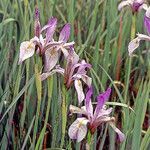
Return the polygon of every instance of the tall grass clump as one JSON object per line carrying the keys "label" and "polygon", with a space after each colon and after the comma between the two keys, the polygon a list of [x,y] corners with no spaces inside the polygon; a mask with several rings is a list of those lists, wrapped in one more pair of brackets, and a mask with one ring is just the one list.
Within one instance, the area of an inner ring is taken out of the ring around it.
{"label": "tall grass clump", "polygon": [[119,0],[64,0],[60,1],[56,0],[9,0],[0,0],[0,87],[0,150],[8,149],[13,150],[23,149],[38,150],[45,149],[49,150],[60,149],[98,149],[123,150],[127,149],[136,150],[148,150],[150,146],[149,110],[150,102],[150,53],[149,49],[150,45],[150,9],[148,1],[140,0],[127,0],[123,1]]}

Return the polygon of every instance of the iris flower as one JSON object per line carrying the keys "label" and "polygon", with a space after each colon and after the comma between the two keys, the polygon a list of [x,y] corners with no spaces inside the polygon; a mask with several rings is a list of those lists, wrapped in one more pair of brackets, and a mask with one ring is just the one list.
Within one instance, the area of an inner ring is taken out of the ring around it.
{"label": "iris flower", "polygon": [[89,88],[91,85],[92,79],[88,76],[87,75],[87,69],[90,69],[91,67],[92,66],[84,61],[86,60],[83,60],[79,62],[79,57],[75,52],[73,48],[74,47],[70,47],[70,49],[71,50],[67,51],[67,57],[66,59],[67,61],[65,69],[61,68],[60,66],[56,66],[56,68],[49,72],[43,73],[41,76],[41,80],[45,80],[48,76],[50,76],[56,72],[62,74],[64,77],[64,83],[67,89],[69,89],[71,86],[73,82],[75,87],[75,88],[77,92],[79,104],[83,101],[85,97],[84,94],[81,79]]}
{"label": "iris flower", "polygon": [[[35,22],[34,29],[35,37],[29,41],[22,42],[20,48],[19,64],[20,63],[21,63],[26,59],[33,56],[36,50],[36,52],[42,57],[44,64],[44,72],[47,72],[54,68],[58,61],[59,57],[59,53],[60,49],[64,54],[66,57],[67,53],[67,49],[71,46],[74,45],[74,42],[67,43],[68,39],[69,41],[70,31],[70,24],[67,23],[63,28],[60,33],[59,40],[57,41],[54,40],[53,35],[54,35],[57,24],[57,19],[53,17],[51,17],[46,25],[41,29],[41,26],[39,20],[39,12],[37,8],[35,10]],[[43,35],[44,33],[44,37]]]}
{"label": "iris flower", "polygon": [[145,8],[146,3],[145,5],[144,0],[124,0],[121,2],[120,3],[118,6],[118,10],[120,10],[118,11],[123,10],[121,9],[127,6],[130,6],[133,12],[136,12],[140,10],[141,8],[142,10],[144,6]]}
{"label": "iris flower", "polygon": [[81,141],[86,137],[88,130],[92,133],[93,135],[97,128],[97,127],[105,123],[109,123],[110,125],[118,135],[120,141],[123,141],[125,137],[123,133],[117,128],[115,126],[113,123],[115,119],[114,117],[110,117],[110,113],[112,112],[112,108],[107,109],[105,103],[109,98],[111,91],[111,89],[109,88],[103,93],[97,96],[97,105],[94,111],[91,100],[91,97],[93,93],[92,88],[90,88],[86,95],[85,102],[85,106],[84,106],[80,108],[76,107],[77,106],[70,105],[70,109],[71,113],[81,114],[80,115],[72,124],[69,128],[68,133],[70,138],[72,139],[76,139],[78,143],[79,142]]}
{"label": "iris flower", "polygon": [[142,34],[140,34],[138,33],[136,38],[131,41],[128,46],[129,57],[130,56],[131,56],[134,51],[139,47],[140,43],[141,40],[148,41],[150,42],[150,36]]}

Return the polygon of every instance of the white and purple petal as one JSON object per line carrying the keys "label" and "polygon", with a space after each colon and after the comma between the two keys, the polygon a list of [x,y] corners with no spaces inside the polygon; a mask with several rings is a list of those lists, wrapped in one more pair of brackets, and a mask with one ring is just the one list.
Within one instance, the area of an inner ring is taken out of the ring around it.
{"label": "white and purple petal", "polygon": [[81,104],[85,97],[83,90],[82,84],[80,80],[75,80],[74,82],[75,88],[77,92],[78,100],[79,106]]}
{"label": "white and purple petal", "polygon": [[117,134],[121,143],[122,142],[125,140],[125,136],[113,123],[109,123],[110,125],[114,130]]}
{"label": "white and purple petal", "polygon": [[86,111],[83,106],[82,108],[81,106],[81,108],[71,105],[70,104],[69,109],[72,114],[76,113],[74,114],[82,114],[87,115]]}
{"label": "white and purple petal", "polygon": [[34,42],[30,41],[24,41],[26,42],[22,42],[20,46],[19,62],[20,65],[24,60],[25,60],[33,56],[35,52],[35,46]]}
{"label": "white and purple petal", "polygon": [[53,69],[56,65],[58,61],[59,57],[59,56],[58,52],[56,48],[51,48],[53,49],[49,49],[45,51],[44,67],[44,72],[48,72]]}
{"label": "white and purple petal", "polygon": [[52,71],[44,73],[41,74],[40,77],[42,81],[46,79],[50,76],[51,76],[56,73],[61,73],[59,74],[64,75],[64,69],[58,66],[55,67],[57,68],[52,70]]}
{"label": "white and purple petal", "polygon": [[130,57],[132,54],[139,46],[140,39],[138,37],[136,38],[131,41],[130,42],[128,46],[128,51]]}
{"label": "white and purple petal", "polygon": [[80,142],[86,137],[87,131],[87,124],[89,121],[84,117],[80,118],[77,118],[72,124],[69,128],[68,133],[70,138],[72,139],[76,139],[78,141],[76,142]]}

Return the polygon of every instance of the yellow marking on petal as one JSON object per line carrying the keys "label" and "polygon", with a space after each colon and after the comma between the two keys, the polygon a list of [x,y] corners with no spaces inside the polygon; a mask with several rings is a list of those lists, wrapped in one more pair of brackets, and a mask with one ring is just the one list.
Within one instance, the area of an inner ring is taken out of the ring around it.
{"label": "yellow marking on petal", "polygon": [[53,49],[49,51],[49,55],[51,56],[55,56],[56,54],[56,49],[54,47]]}
{"label": "yellow marking on petal", "polygon": [[29,42],[27,46],[27,49],[25,50],[30,50],[34,48],[34,46],[35,46],[33,42]]}
{"label": "yellow marking on petal", "polygon": [[82,85],[80,80],[78,80],[78,84],[81,88]]}

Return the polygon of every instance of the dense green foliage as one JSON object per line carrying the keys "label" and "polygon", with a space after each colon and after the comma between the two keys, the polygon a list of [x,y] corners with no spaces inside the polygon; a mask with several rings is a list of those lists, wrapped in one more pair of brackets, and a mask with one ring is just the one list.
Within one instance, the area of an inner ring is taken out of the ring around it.
{"label": "dense green foliage", "polygon": [[55,33],[58,33],[65,23],[69,22],[72,26],[71,35],[71,40],[75,41],[75,49],[78,55],[94,66],[89,73],[93,80],[93,85],[96,89],[94,95],[105,90],[107,86],[111,86],[113,90],[110,100],[107,104],[115,108],[113,113],[116,118],[116,126],[121,129],[126,136],[125,142],[121,143],[117,140],[113,130],[107,126],[100,127],[98,131],[94,136],[93,142],[91,149],[107,149],[113,150],[118,149],[123,150],[127,149],[138,150],[146,150],[150,144],[150,129],[148,129],[149,111],[150,101],[149,97],[150,91],[150,58],[149,43],[143,42],[138,50],[137,49],[131,59],[128,55],[128,44],[132,37],[139,32],[145,33],[143,25],[143,12],[133,15],[131,10],[127,8],[119,13],[117,7],[119,1],[115,0],[37,0],[36,2],[33,0],[0,0],[0,91],[0,150],[11,149],[44,149],[49,148],[80,149],[84,144],[84,140],[81,144],[68,138],[68,128],[76,117],[69,115],[68,107],[70,103],[76,105],[77,103],[77,96],[74,92],[74,88],[68,91],[66,98],[62,86],[63,80],[61,76],[57,74],[43,82],[38,79],[42,68],[40,59],[35,56],[25,61],[22,65],[18,65],[18,59],[20,43],[33,37],[34,33],[33,29],[34,25],[34,10],[36,3],[40,11],[40,18],[42,25],[46,24],[49,17],[54,16],[58,18],[58,27]]}

